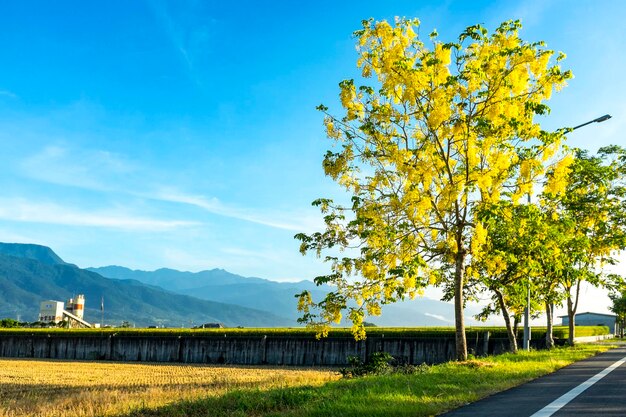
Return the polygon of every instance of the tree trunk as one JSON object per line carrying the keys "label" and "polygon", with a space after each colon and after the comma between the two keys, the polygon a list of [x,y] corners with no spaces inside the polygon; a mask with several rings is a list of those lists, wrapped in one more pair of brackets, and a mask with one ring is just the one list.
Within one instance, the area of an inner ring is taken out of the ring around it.
{"label": "tree trunk", "polygon": [[579,300],[580,290],[580,285],[581,281],[577,279],[576,288],[575,301],[572,301],[571,292],[571,287],[568,291],[567,305],[568,309],[569,325],[569,331],[568,344],[572,346],[576,343],[574,342],[575,334],[575,316],[577,309]]}
{"label": "tree trunk", "polygon": [[548,301],[546,301],[545,304],[547,320],[546,339],[546,346],[549,350],[554,347],[553,331],[553,308],[552,304]]}
{"label": "tree trunk", "polygon": [[503,296],[501,292],[497,290],[494,290],[497,296],[500,306],[501,311],[505,322],[507,333],[509,340],[510,346],[509,350],[513,353],[517,353],[517,339],[512,327],[509,314],[505,304]]}
{"label": "tree trunk", "polygon": [[575,345],[574,344],[575,330],[575,313],[571,296],[568,296],[567,300],[568,314],[569,323],[568,326],[569,331],[568,340],[568,344],[571,346]]}
{"label": "tree trunk", "polygon": [[519,314],[514,314],[514,320],[513,331],[516,337],[516,339],[519,331],[519,325],[521,321],[521,318]]}
{"label": "tree trunk", "polygon": [[467,360],[467,346],[464,321],[464,269],[465,251],[461,248],[456,255],[455,264],[454,290],[455,324],[456,359],[459,361],[463,361]]}

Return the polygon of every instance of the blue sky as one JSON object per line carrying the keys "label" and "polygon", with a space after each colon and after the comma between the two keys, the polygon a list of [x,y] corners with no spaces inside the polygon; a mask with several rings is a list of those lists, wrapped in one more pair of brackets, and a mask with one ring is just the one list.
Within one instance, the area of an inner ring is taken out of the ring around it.
{"label": "blue sky", "polygon": [[218,267],[244,275],[280,280],[310,279],[327,269],[316,257],[301,257],[293,234],[320,228],[320,214],[309,203],[317,197],[339,195],[337,187],[322,174],[322,155],[329,146],[316,105],[322,102],[338,112],[338,82],[356,75],[354,41],[350,36],[364,18],[393,20],[394,16],[419,17],[424,35],[436,27],[442,40],[452,40],[468,25],[481,23],[493,30],[502,20],[522,18],[524,40],[545,40],[550,48],[567,53],[565,65],[576,74],[569,86],[551,100],[552,114],[543,121],[546,128],[576,125],[610,112],[612,120],[572,132],[568,143],[593,150],[610,143],[625,145],[626,93],[624,79],[626,36],[626,3],[581,1],[333,1],[297,2],[139,1],[35,1],[3,2],[0,12],[0,241],[40,243],[51,247],[66,260],[82,267],[115,264],[147,270],[165,267],[194,271]]}

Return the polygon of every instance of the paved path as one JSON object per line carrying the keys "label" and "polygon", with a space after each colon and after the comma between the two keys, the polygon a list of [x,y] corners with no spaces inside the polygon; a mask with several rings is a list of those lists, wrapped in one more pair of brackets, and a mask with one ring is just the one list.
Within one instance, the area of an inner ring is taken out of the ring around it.
{"label": "paved path", "polygon": [[[555,417],[578,416],[626,416],[626,363],[615,363],[626,358],[626,346],[623,346],[573,364],[523,385],[498,393],[479,401],[457,409],[443,415],[447,417],[530,417],[537,413],[536,417],[546,417],[550,415]],[[587,385],[579,386],[598,374],[614,364],[612,370],[597,381],[569,402],[552,414],[545,407],[577,387],[579,391]]]}

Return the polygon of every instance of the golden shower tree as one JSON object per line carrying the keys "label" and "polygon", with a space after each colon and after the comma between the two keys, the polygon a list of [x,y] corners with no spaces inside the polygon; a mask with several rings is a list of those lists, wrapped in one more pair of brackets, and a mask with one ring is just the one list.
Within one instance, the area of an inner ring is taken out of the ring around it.
{"label": "golden shower tree", "polygon": [[[536,180],[560,151],[562,132],[545,132],[534,118],[549,111],[544,102],[571,77],[571,73],[560,69],[559,62],[564,56],[547,49],[542,42],[528,43],[518,37],[519,21],[505,21],[491,34],[480,25],[468,27],[454,43],[442,43],[434,32],[425,43],[417,35],[418,20],[397,19],[395,23],[364,21],[363,28],[355,33],[358,43],[359,63],[365,85],[357,85],[353,79],[340,82],[340,99],[345,112],[341,117],[334,116],[321,104],[327,133],[337,146],[326,154],[323,163],[325,173],[339,183],[351,196],[351,204],[340,205],[327,198],[314,201],[324,215],[325,231],[309,234],[298,234],[302,253],[313,251],[331,263],[331,274],[315,278],[317,284],[329,283],[335,288],[325,299],[314,303],[309,292],[300,293],[299,307],[303,314],[301,321],[316,327],[323,336],[330,323],[341,321],[343,310],[347,310],[356,339],[365,337],[363,322],[365,315],[380,315],[382,305],[419,294],[428,285],[442,285],[455,297],[456,355],[460,361],[467,357],[463,309],[467,266],[472,257],[480,256],[487,231],[475,217],[475,210],[483,203],[507,199],[515,203],[530,190]],[[566,170],[567,159],[563,159],[557,170]]]}

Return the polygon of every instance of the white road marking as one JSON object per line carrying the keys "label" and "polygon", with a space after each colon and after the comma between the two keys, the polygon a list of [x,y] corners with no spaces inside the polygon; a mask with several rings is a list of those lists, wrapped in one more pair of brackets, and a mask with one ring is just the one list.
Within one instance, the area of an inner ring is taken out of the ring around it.
{"label": "white road marking", "polygon": [[542,409],[532,415],[531,417],[549,417],[566,405],[576,397],[618,367],[626,362],[626,357],[625,357],[611,365],[563,395]]}

